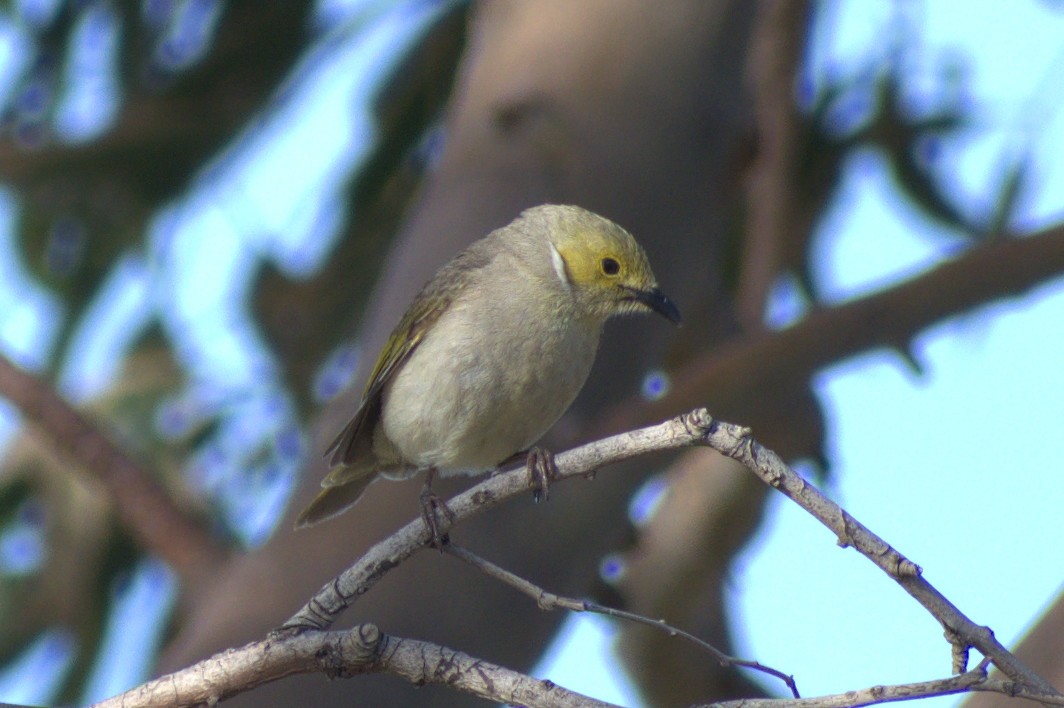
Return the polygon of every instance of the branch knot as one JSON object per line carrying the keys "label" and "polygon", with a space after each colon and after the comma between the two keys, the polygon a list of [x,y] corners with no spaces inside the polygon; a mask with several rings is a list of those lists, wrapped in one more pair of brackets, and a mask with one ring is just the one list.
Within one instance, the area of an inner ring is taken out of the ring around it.
{"label": "branch knot", "polygon": [[699,439],[704,442],[707,435],[714,425],[715,421],[705,407],[695,409],[686,414],[681,415],[679,419],[688,434]]}

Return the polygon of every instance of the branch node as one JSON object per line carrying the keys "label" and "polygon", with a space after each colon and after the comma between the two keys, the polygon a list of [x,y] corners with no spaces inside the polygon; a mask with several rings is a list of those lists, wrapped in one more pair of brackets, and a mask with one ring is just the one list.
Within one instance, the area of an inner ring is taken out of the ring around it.
{"label": "branch node", "polygon": [[377,626],[370,622],[357,626],[342,634],[337,640],[325,643],[315,656],[324,674],[330,678],[348,678],[365,671],[376,663],[380,656],[384,637]]}
{"label": "branch node", "polygon": [[899,577],[918,577],[922,575],[922,567],[903,557],[901,557],[896,570]]}
{"label": "branch node", "polygon": [[767,479],[769,486],[776,489],[780,489],[783,485],[785,480],[783,475],[778,473],[774,474],[770,473]]}
{"label": "branch node", "polygon": [[840,523],[840,529],[837,535],[837,546],[844,549],[854,545],[850,529],[850,515],[840,507],[838,507]]}
{"label": "branch node", "polygon": [[1004,694],[1014,698],[1021,693],[1021,687],[1019,683],[1011,680],[1001,680],[998,684]]}
{"label": "branch node", "polygon": [[690,436],[704,439],[713,426],[715,422],[706,408],[697,408],[686,414],[680,416],[680,421]]}
{"label": "branch node", "polygon": [[943,633],[944,637],[951,646],[951,669],[954,674],[961,674],[966,672],[969,659],[970,645],[956,632],[952,629],[947,627]]}
{"label": "branch node", "polygon": [[383,635],[375,624],[370,623],[366,623],[357,627],[350,634],[353,638],[357,633],[357,649],[367,658],[375,658],[380,648]]}

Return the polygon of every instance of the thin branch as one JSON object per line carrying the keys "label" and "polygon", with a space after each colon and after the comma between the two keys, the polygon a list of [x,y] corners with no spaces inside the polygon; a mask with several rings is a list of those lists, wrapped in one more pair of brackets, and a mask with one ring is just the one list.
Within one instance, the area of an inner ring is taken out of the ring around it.
{"label": "thin branch", "polygon": [[972,691],[998,693],[1012,697],[1035,701],[1042,704],[1064,706],[1064,699],[1057,693],[1048,694],[1039,692],[1017,682],[991,678],[982,683],[976,685],[971,688]]}
{"label": "thin branch", "polygon": [[386,635],[373,624],[363,624],[346,631],[323,632],[311,631],[281,639],[267,639],[219,653],[190,667],[159,678],[119,695],[95,704],[95,708],[134,708],[159,706],[211,705],[256,687],[294,674],[322,673],[331,678],[343,678],[372,673],[389,673],[405,679],[416,685],[441,684],[496,702],[515,705],[569,708],[608,708],[613,705],[564,689],[547,680],[540,680],[432,643]]}
{"label": "thin branch", "polygon": [[[381,577],[416,552],[429,546],[429,535],[421,518],[417,518],[371,548],[353,565],[320,589],[308,603],[285,622],[278,632],[328,628],[341,613],[372,588]],[[699,444],[699,439],[682,422],[687,415],[661,424],[609,437],[577,448],[556,456],[559,480],[580,476],[590,476],[602,465],[615,463],[651,452],[668,450]],[[452,513],[451,526],[457,525],[471,516],[517,495],[530,493],[529,478],[524,466],[490,477],[446,502]]]}
{"label": "thin branch", "polygon": [[743,667],[762,672],[777,678],[785,683],[796,699],[800,696],[793,677],[759,662],[732,657],[694,635],[668,624],[663,620],[654,620],[639,614],[604,606],[597,603],[561,596],[547,591],[527,580],[479,556],[468,549],[449,543],[442,550],[473,566],[490,577],[494,578],[532,598],[542,610],[565,609],[576,612],[591,612],[630,621],[654,628],[672,636],[678,636],[691,642],[713,656],[720,665],[729,668]]}
{"label": "thin branch", "polygon": [[835,533],[840,546],[854,548],[885,572],[922,605],[941,623],[952,646],[955,663],[962,649],[976,648],[1010,678],[1032,688],[1038,693],[1061,696],[1056,689],[1019,660],[998,642],[988,627],[976,625],[923,577],[921,568],[901,554],[787,466],[780,457],[752,439],[750,429],[710,419],[703,409],[688,416],[695,429],[705,429],[705,444],[744,464],[768,485],[779,490]]}
{"label": "thin branch", "polygon": [[0,393],[20,409],[30,423],[49,440],[56,452],[75,466],[101,480],[114,500],[118,516],[129,532],[148,550],[164,559],[186,580],[204,577],[224,561],[227,553],[200,521],[177,506],[171,496],[156,481],[154,476],[114,442],[94,423],[77,411],[45,382],[21,370],[4,357],[0,355]]}
{"label": "thin branch", "polygon": [[1064,697],[1037,693],[1020,687],[1012,682],[999,681],[987,678],[988,659],[984,659],[981,663],[971,670],[945,679],[886,686],[881,685],[838,694],[802,699],[742,699],[710,704],[714,708],[846,708],[880,703],[902,701],[976,691],[997,693],[1036,701],[1052,705],[1064,705]]}
{"label": "thin branch", "polygon": [[[837,534],[840,545],[854,547],[901,585],[941,623],[954,646],[975,647],[1009,677],[1038,693],[1054,695],[1057,691],[998,642],[989,628],[976,625],[921,576],[920,569],[794,472],[777,455],[751,439],[750,429],[714,420],[705,409],[698,409],[663,423],[590,443],[557,456],[558,480],[591,474],[599,467],[653,451],[667,450],[703,444],[743,463],[768,484],[784,493]],[[305,606],[289,619],[278,633],[327,628],[338,615],[375,584],[386,572],[428,544],[428,532],[419,518],[369,550],[360,560],[320,590]],[[455,524],[510,497],[529,491],[529,478],[523,468],[490,477],[449,501]]]}
{"label": "thin branch", "polygon": [[986,661],[971,671],[944,679],[905,684],[885,686],[881,685],[838,694],[802,699],[742,699],[710,704],[714,708],[846,708],[880,703],[909,700],[967,692],[986,681]]}
{"label": "thin branch", "polygon": [[[369,550],[358,562],[327,585],[281,628],[262,641],[216,655],[207,661],[145,685],[99,705],[110,706],[210,703],[295,672],[323,672],[330,676],[345,676],[372,671],[389,671],[416,683],[441,682],[499,701],[528,705],[607,705],[563,690],[548,681],[537,681],[454,651],[422,642],[384,637],[374,625],[363,625],[350,632],[321,631],[391,568],[430,543],[429,534],[420,517]],[[835,532],[841,545],[853,547],[866,556],[916,598],[946,629],[951,645],[977,648],[985,657],[976,669],[948,680],[895,687],[877,687],[819,699],[790,699],[770,705],[848,706],[976,689],[987,690],[1064,705],[1064,696],[1000,645],[988,628],[977,626],[920,576],[921,570],[796,474],[776,455],[751,439],[749,429],[713,420],[705,409],[698,409],[661,424],[604,439],[556,456],[559,480],[593,474],[600,466],[654,451],[704,444],[743,463],[768,485],[779,490]],[[448,502],[455,523],[531,488],[529,477],[523,468],[489,478]],[[541,589],[500,569],[497,575],[541,602],[577,610],[583,604],[567,598],[547,598]],[[991,661],[1012,681],[987,681],[985,673]],[[727,705],[762,705],[753,699]]]}

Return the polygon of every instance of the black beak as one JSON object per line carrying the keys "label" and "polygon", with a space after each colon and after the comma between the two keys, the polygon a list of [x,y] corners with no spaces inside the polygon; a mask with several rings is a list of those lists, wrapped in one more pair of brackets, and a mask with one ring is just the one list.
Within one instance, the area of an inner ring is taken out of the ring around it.
{"label": "black beak", "polygon": [[677,325],[682,324],[682,319],[679,311],[675,303],[663,293],[660,289],[656,287],[648,291],[631,289],[633,298]]}

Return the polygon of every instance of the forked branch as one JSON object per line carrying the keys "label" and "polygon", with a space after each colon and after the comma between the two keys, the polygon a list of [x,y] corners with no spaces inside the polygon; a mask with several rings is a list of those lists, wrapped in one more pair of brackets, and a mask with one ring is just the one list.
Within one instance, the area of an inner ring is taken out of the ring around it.
{"label": "forked branch", "polygon": [[[422,521],[418,518],[369,550],[361,559],[328,584],[269,638],[219,655],[99,704],[105,706],[126,706],[210,703],[289,674],[315,671],[338,677],[385,670],[418,683],[441,681],[492,700],[525,705],[600,706],[607,704],[446,648],[417,641],[385,637],[374,625],[363,625],[349,632],[324,632],[334,620],[391,569],[416,552],[429,547],[430,539]],[[920,569],[794,472],[775,454],[752,439],[749,429],[715,420],[703,408],[660,424],[600,440],[556,456],[559,480],[592,474],[600,467],[646,453],[699,445],[708,446],[743,463],[767,484],[785,494],[834,532],[842,545],[852,547],[872,561],[915,598],[943,625],[958,676],[933,682],[871,688],[833,696],[809,699],[747,700],[727,705],[849,706],[975,690],[992,691],[1064,706],[1064,696],[1002,646],[988,628],[975,624],[923,578]],[[456,525],[478,512],[529,490],[529,477],[523,468],[492,476],[449,501]],[[971,672],[964,665],[969,647],[977,649],[986,658]],[[985,671],[992,662],[1011,680],[988,681]],[[413,665],[399,661],[409,651]]]}

